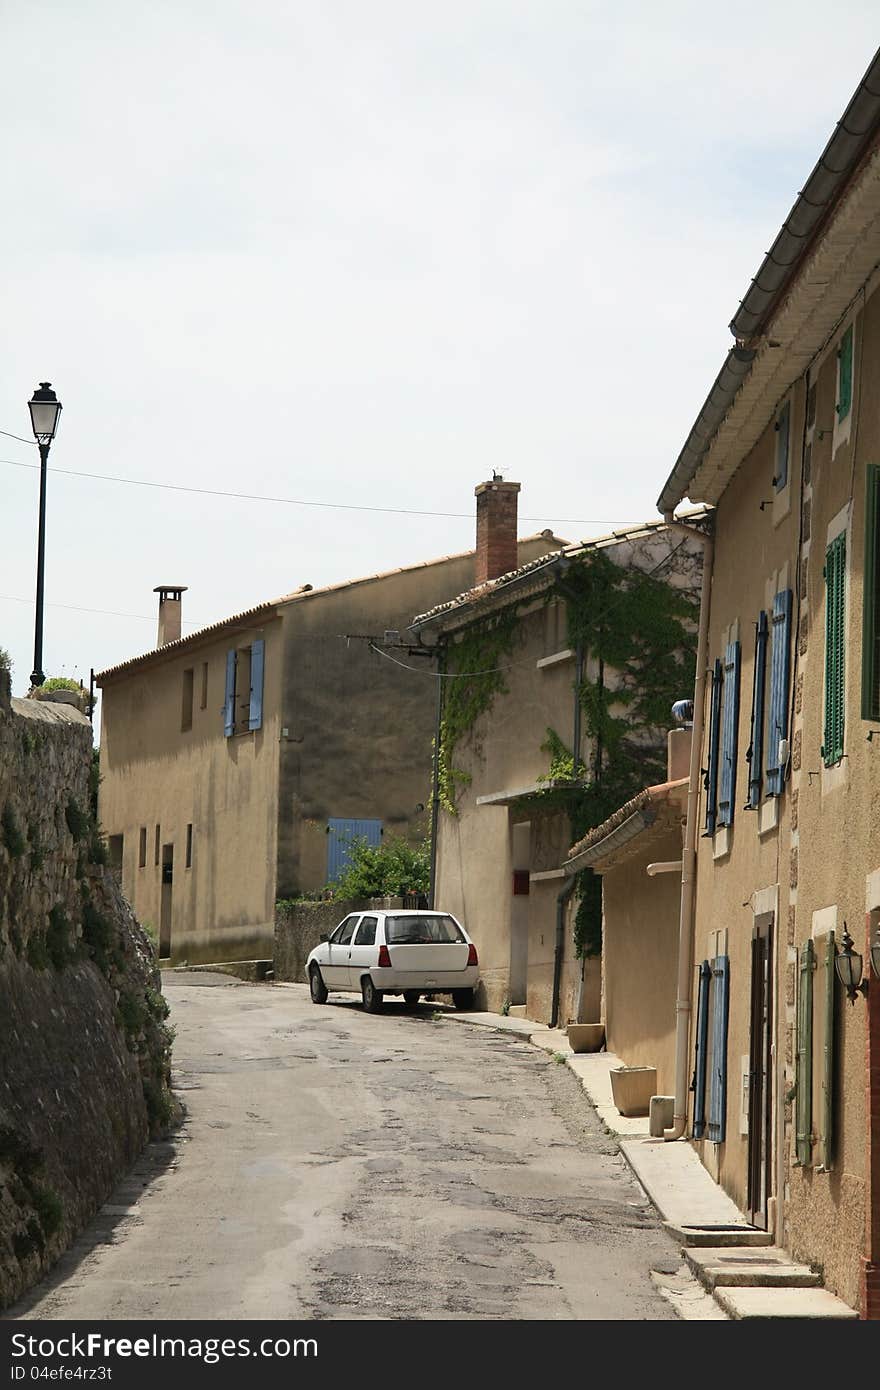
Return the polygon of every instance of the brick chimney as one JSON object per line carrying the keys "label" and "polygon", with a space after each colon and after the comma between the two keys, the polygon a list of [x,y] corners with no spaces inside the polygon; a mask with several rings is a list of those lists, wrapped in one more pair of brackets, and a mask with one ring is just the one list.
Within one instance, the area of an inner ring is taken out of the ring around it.
{"label": "brick chimney", "polygon": [[187,586],[171,585],[161,585],[154,588],[154,592],[159,594],[158,627],[157,649],[180,638],[182,629],[182,593],[186,591]]}
{"label": "brick chimney", "polygon": [[522,484],[503,480],[496,473],[491,481],[484,482],[475,487],[476,505],[476,531],[475,586],[518,568],[517,533],[517,498]]}

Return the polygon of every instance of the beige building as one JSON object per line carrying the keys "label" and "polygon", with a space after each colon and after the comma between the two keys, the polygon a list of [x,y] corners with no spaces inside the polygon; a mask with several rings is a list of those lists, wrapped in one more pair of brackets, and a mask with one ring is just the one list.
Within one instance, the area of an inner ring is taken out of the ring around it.
{"label": "beige building", "polygon": [[[583,701],[583,681],[597,682],[600,660],[570,632],[569,602],[586,603],[585,593],[572,597],[574,577],[589,558],[603,556],[613,568],[646,576],[657,571],[657,583],[689,595],[699,589],[700,545],[675,535],[660,521],[638,525],[594,541],[579,543],[499,576],[415,619],[411,629],[421,641],[438,645],[445,672],[441,780],[443,801],[436,840],[436,904],[461,916],[478,946],[485,1003],[492,1010],[508,1007],[538,1021],[597,1020],[601,984],[598,958],[581,960],[572,946],[580,903],[564,867],[572,839],[571,796],[596,779],[598,740],[591,736]],[[497,549],[503,550],[504,533],[515,534],[517,484],[501,482],[478,498]],[[634,757],[640,787],[650,766],[665,767],[665,729],[644,731]],[[604,687],[611,707],[623,678],[608,667]],[[677,695],[688,694],[693,669],[685,656]],[[663,655],[674,670],[675,653]]]}
{"label": "beige building", "polygon": [[[423,675],[429,663],[409,657],[397,638],[416,610],[454,595],[474,583],[474,551],[324,588],[299,590],[181,638],[182,585],[159,588],[159,647],[98,675],[102,696],[100,816],[123,887],[139,917],[156,929],[162,956],[193,961],[271,957],[275,900],[321,889],[345,864],[353,835],[377,844],[384,833],[420,839],[428,830],[436,683]],[[549,531],[514,543],[523,562],[559,544]],[[419,674],[406,673],[382,652],[419,667]]]}
{"label": "beige building", "polygon": [[[736,340],[658,502],[667,517],[684,496],[717,506],[707,641],[698,659],[707,690],[696,713],[705,779],[699,816],[695,921],[686,952],[692,955],[691,1067],[678,1080],[677,1113],[688,1113],[684,1080],[695,1079],[690,1131],[706,1165],[755,1224],[766,1227],[798,1258],[821,1266],[827,1286],[870,1318],[880,1317],[880,981],[867,964],[880,913],[880,415],[874,384],[880,363],[880,59],[875,59],[730,325]],[[851,1001],[835,976],[849,933],[863,958],[868,987]]]}

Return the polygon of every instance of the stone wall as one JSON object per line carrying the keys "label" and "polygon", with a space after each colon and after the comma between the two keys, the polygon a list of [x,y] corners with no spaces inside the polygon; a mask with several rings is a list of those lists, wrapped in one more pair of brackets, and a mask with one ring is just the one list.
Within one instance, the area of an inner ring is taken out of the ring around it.
{"label": "stone wall", "polygon": [[167,1012],[150,942],[135,920],[105,862],[106,852],[92,812],[90,777],[92,742],[90,723],[76,708],[60,703],[10,699],[8,674],[0,669],[0,1307],[7,1305],[41,1276],[95,1212],[150,1136],[165,1132],[172,1118],[169,1072],[170,1035],[163,1022]]}
{"label": "stone wall", "polygon": [[274,979],[278,981],[306,983],[305,962],[310,952],[320,941],[323,934],[329,935],[350,912],[398,908],[402,907],[402,898],[385,898],[315,902],[294,900],[276,903],[274,961]]}

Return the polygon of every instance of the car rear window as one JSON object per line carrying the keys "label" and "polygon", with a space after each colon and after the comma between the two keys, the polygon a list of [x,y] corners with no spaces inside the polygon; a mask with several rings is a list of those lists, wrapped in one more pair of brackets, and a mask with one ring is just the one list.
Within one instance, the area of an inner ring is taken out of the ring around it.
{"label": "car rear window", "polygon": [[387,944],[447,944],[466,941],[459,926],[451,916],[392,916],[385,918],[385,934]]}

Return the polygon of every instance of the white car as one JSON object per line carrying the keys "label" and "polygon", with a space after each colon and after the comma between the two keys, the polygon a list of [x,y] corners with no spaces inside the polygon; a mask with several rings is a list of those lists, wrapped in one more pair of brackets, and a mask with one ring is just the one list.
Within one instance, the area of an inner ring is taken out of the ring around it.
{"label": "white car", "polygon": [[456,1009],[472,1009],[479,972],[477,951],[461,924],[451,914],[442,912],[393,910],[352,913],[309,954],[306,965],[312,1002],[324,1005],[330,991],[360,992],[366,1011],[380,1012],[384,994],[402,995],[407,1005],[415,1006],[423,993],[451,993]]}

